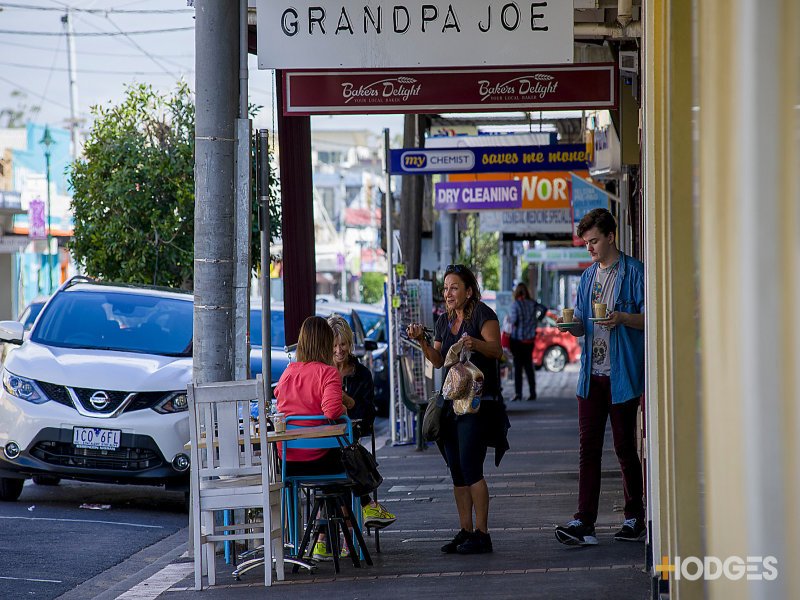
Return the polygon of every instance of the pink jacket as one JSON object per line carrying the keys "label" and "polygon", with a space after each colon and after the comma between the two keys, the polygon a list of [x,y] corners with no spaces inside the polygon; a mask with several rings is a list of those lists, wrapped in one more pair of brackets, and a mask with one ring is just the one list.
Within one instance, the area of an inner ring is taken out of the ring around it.
{"label": "pink jacket", "polygon": [[[282,375],[274,391],[279,411],[287,417],[298,415],[318,415],[323,414],[330,419],[335,419],[345,414],[346,410],[342,402],[342,383],[338,370],[334,367],[318,362],[290,363]],[[288,461],[315,461],[325,455],[327,449],[289,449],[287,456]],[[325,423],[311,422],[311,426]]]}

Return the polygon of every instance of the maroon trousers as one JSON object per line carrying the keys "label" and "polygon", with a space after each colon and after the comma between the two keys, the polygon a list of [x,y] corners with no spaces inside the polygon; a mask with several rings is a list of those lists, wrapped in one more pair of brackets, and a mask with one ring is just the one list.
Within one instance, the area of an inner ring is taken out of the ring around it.
{"label": "maroon trousers", "polygon": [[636,435],[637,413],[640,402],[639,398],[612,405],[610,377],[591,375],[588,399],[578,397],[579,429],[580,435],[578,512],[573,517],[593,526],[597,518],[601,481],[602,452],[607,421],[610,416],[615,451],[622,471],[625,503],[624,512],[626,518],[644,518],[642,469],[637,447]]}

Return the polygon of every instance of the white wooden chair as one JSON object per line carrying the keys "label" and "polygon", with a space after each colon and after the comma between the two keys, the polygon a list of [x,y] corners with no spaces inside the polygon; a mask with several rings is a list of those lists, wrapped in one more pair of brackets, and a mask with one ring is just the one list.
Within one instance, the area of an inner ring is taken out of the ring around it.
{"label": "white wooden chair", "polygon": [[[266,587],[272,584],[272,563],[275,556],[278,581],[284,579],[283,547],[280,504],[282,484],[274,474],[271,446],[266,442],[267,430],[264,389],[259,375],[258,380],[224,382],[188,385],[191,445],[191,467],[190,471],[193,549],[194,553],[195,589],[202,590],[203,574],[207,569],[209,586],[216,585],[216,543],[243,540],[263,540],[265,572],[264,579]],[[247,523],[244,516],[246,509],[263,508],[263,522]],[[232,510],[234,523],[220,526],[215,518],[215,511]],[[258,422],[257,433],[250,416],[250,404],[253,399],[258,402]]]}

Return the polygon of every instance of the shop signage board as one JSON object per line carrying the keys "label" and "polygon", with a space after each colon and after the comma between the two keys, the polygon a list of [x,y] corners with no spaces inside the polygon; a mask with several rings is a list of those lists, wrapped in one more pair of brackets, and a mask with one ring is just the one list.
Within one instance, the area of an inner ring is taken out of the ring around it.
{"label": "shop signage board", "polygon": [[[570,194],[570,185],[571,171],[538,171],[530,173],[463,174],[448,174],[448,181],[516,180],[521,183],[522,200],[519,208],[527,210],[540,209],[554,209],[558,208],[571,209]],[[574,172],[585,178],[589,177],[588,171],[584,170]]]}
{"label": "shop signage board", "polygon": [[504,181],[481,181],[441,182],[434,185],[435,209],[448,211],[459,210],[512,209],[519,209],[522,205],[522,185],[520,181],[508,180]]}
{"label": "shop signage board", "polygon": [[576,225],[587,213],[596,208],[609,208],[609,194],[597,186],[574,174],[573,173],[571,182],[572,190],[573,218]]}
{"label": "shop signage board", "polygon": [[432,69],[394,69],[327,71],[323,70],[285,71],[283,75],[284,103],[283,110],[286,115],[382,113],[426,113],[519,110],[544,110],[617,109],[619,78],[613,62],[569,65]]}
{"label": "shop signage board", "polygon": [[541,64],[571,63],[573,59],[573,0],[510,2],[506,0],[486,0],[463,2],[432,0],[340,0],[336,3],[301,0],[257,0],[257,24],[258,65],[260,69],[349,68],[383,68],[425,66],[437,67],[528,64],[532,56]]}
{"label": "shop signage board", "polygon": [[578,263],[591,261],[591,256],[585,248],[561,247],[557,248],[550,248],[528,249],[523,255],[523,260],[530,263]]}
{"label": "shop signage board", "polygon": [[572,221],[570,209],[552,209],[540,210],[500,210],[484,211],[480,213],[480,230],[484,233],[494,233],[498,232],[505,233],[523,235],[541,233],[559,233],[568,234],[572,232]]}
{"label": "shop signage board", "polygon": [[563,170],[585,170],[590,156],[585,144],[559,144],[546,146],[489,147],[434,149],[405,148],[390,151],[390,174],[397,175],[468,173],[506,173]]}

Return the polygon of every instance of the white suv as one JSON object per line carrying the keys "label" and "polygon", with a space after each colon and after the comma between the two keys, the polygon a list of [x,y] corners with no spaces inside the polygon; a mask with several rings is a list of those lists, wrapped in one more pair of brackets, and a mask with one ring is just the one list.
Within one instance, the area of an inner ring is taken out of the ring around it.
{"label": "white suv", "polygon": [[0,500],[13,501],[20,496],[25,478],[52,484],[63,478],[95,482],[152,484],[185,490],[188,486],[189,459],[183,445],[189,440],[186,388],[192,377],[192,345],[193,297],[190,293],[139,286],[98,283],[79,276],[64,284],[45,305],[28,338],[23,341],[23,325],[15,321],[0,321],[0,340],[21,345],[3,363],[0,396]]}

